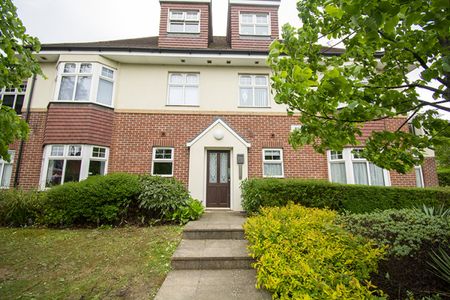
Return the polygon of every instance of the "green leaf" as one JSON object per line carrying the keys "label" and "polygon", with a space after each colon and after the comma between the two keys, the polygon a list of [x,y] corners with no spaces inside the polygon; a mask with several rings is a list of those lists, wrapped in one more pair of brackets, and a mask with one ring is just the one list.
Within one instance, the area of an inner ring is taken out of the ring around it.
{"label": "green leaf", "polygon": [[344,11],[337,7],[332,5],[329,5],[325,7],[325,11],[332,17],[334,18],[341,19],[344,14]]}

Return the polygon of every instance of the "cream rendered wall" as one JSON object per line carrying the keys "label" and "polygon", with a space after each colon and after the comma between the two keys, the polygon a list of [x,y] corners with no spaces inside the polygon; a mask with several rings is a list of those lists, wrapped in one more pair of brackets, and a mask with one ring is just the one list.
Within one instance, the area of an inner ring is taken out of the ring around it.
{"label": "cream rendered wall", "polygon": [[[55,85],[57,72],[56,67],[56,63],[41,63],[41,68],[44,74],[48,78],[44,78],[41,76],[37,76],[34,88],[33,97],[31,105],[31,110],[46,110],[48,105],[49,101],[53,99],[54,95]],[[31,78],[28,82],[27,95],[26,99],[29,99],[29,95],[31,88],[31,83],[32,81]],[[25,110],[28,104],[28,100],[25,101],[23,111]]]}
{"label": "cream rendered wall", "polygon": [[[145,65],[123,64],[119,66],[120,74],[116,96],[115,108],[118,110],[131,111],[159,110],[194,111],[215,111],[238,112],[261,112],[265,113],[276,112],[286,112],[286,107],[275,103],[271,94],[269,100],[270,108],[245,108],[239,107],[239,74],[270,74],[270,69],[263,67],[200,66]],[[168,76],[169,72],[192,72],[199,73],[199,105],[194,107],[190,106],[167,106]]]}
{"label": "cream rendered wall", "polygon": [[[206,205],[206,198],[207,150],[230,150],[230,201],[231,209],[237,211],[242,211],[240,183],[239,176],[239,169],[236,160],[236,154],[244,154],[245,162],[242,166],[242,181],[248,177],[248,158],[247,147],[232,133],[224,126],[219,122],[209,130],[196,142],[190,148],[189,171],[189,190],[192,196]],[[224,134],[223,139],[217,141],[214,137],[215,130],[221,130]]]}

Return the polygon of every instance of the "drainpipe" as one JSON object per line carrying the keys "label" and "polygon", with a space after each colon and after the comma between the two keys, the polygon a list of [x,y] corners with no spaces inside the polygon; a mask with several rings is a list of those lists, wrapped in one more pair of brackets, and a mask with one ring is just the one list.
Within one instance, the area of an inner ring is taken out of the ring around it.
{"label": "drainpipe", "polygon": [[[18,153],[17,162],[14,180],[14,188],[16,188],[19,184],[19,175],[21,163],[22,162],[23,150],[25,141],[22,139],[20,143],[19,151]],[[36,75],[34,74],[32,79],[29,99],[26,112],[25,121],[28,125],[29,122],[31,105],[34,89],[36,79]]]}

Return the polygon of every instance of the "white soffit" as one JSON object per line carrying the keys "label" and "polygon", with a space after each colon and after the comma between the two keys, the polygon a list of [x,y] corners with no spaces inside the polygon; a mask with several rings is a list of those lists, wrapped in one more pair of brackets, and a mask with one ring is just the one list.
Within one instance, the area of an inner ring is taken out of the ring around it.
{"label": "white soffit", "polygon": [[210,131],[218,124],[220,124],[230,133],[244,145],[248,148],[250,148],[251,144],[247,142],[239,135],[232,129],[222,120],[218,119],[214,122],[194,139],[186,144],[188,148],[189,147],[190,147],[198,141]]}
{"label": "white soffit", "polygon": [[266,0],[268,1],[262,0],[229,0],[229,3],[232,4],[248,5],[267,6],[280,6],[281,1],[279,0]]}

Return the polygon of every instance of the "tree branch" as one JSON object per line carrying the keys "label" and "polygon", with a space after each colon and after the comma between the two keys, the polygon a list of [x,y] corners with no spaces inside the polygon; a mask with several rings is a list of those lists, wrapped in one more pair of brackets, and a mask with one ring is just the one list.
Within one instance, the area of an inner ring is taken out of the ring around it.
{"label": "tree branch", "polygon": [[362,86],[365,88],[387,89],[391,89],[408,88],[414,88],[416,87],[429,90],[440,94],[443,95],[445,94],[445,91],[440,90],[435,88],[419,84],[404,84],[406,85],[392,86]]}
{"label": "tree branch", "polygon": [[420,107],[417,107],[411,115],[412,116],[410,116],[397,128],[396,132],[399,132],[403,126],[407,124],[416,114],[420,109]]}
{"label": "tree branch", "polygon": [[431,106],[445,111],[450,112],[450,108],[438,104],[442,103],[446,103],[450,101],[449,100],[445,100],[438,102],[428,102],[423,100],[419,100],[423,106]]}

